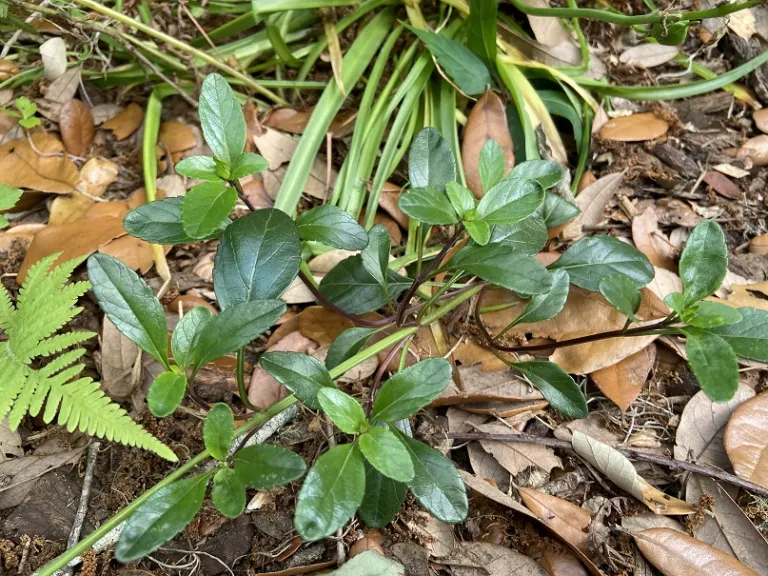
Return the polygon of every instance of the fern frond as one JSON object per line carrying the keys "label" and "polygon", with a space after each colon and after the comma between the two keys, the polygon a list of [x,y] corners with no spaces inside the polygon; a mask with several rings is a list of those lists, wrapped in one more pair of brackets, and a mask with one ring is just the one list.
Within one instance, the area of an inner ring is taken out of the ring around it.
{"label": "fern frond", "polygon": [[172,461],[177,461],[175,454],[167,447],[140,426],[118,405],[110,401],[99,388],[99,384],[88,378],[83,378],[51,390],[44,416],[45,422],[50,422],[54,417],[57,404],[61,403],[58,413],[58,423],[66,426],[70,432],[78,429],[83,432],[152,451],[162,457]]}
{"label": "fern frond", "polygon": [[11,430],[16,430],[24,417],[28,412],[39,383],[39,379],[34,371],[30,371],[29,375],[26,379],[20,392],[17,396],[8,417],[8,425]]}
{"label": "fern frond", "polygon": [[0,285],[0,329],[7,329],[15,310],[11,301],[10,295],[4,286]]}
{"label": "fern frond", "polygon": [[27,368],[12,355],[8,344],[4,342],[0,344],[0,422],[12,408],[17,397],[22,390],[27,379]]}
{"label": "fern frond", "polygon": [[80,364],[71,366],[52,377],[48,378],[43,377],[40,372],[36,373],[37,381],[35,384],[34,396],[30,400],[28,408],[30,415],[34,416],[38,415],[47,396],[51,389],[57,389],[80,374],[84,368],[84,365]]}
{"label": "fern frond", "polygon": [[86,350],[82,348],[78,348],[60,355],[44,367],[38,371],[41,377],[46,378],[50,377],[77,361],[85,354]]}
{"label": "fern frond", "polygon": [[74,345],[96,336],[95,333],[88,331],[77,331],[69,333],[55,335],[39,342],[35,348],[31,351],[31,356],[41,356],[46,357],[59,352]]}

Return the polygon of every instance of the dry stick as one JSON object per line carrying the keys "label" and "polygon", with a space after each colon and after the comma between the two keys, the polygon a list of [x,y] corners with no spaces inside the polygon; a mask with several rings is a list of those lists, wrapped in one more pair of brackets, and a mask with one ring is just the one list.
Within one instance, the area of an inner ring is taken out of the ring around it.
{"label": "dry stick", "polygon": [[[683,470],[714,478],[768,498],[768,488],[762,486],[716,468],[633,450],[616,448],[618,452],[631,459],[645,461],[657,464],[673,469]],[[451,433],[447,433],[439,437],[465,442],[472,441],[511,441],[524,443],[537,444],[560,449],[574,451],[572,444],[567,441],[524,434]]]}
{"label": "dry stick", "polygon": [[[68,547],[72,547],[79,541],[88,508],[92,482],[94,474],[95,466],[101,444],[99,441],[95,441],[88,447],[86,468],[80,500],[71,531],[68,540]],[[66,569],[67,573],[72,574],[72,567]]]}

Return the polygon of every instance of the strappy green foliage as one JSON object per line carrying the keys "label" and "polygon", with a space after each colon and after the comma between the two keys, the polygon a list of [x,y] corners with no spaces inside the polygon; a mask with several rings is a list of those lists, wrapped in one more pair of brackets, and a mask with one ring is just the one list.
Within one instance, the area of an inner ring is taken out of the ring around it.
{"label": "strappy green foliage", "polygon": [[[54,254],[41,260],[31,268],[14,307],[7,291],[0,285],[0,327],[8,336],[8,342],[0,342],[0,420],[8,416],[10,428],[15,429],[26,414],[38,415],[45,404],[43,415],[45,423],[52,422],[58,413],[57,422],[71,431],[76,429],[99,437],[150,450],[167,459],[177,461],[176,457],[171,450],[133,421],[123,409],[108,398],[91,378],[77,378],[84,366],[76,363],[85,353],[84,349],[65,350],[94,336],[93,332],[81,331],[59,334],[55,333],[83,309],[74,304],[91,286],[88,282],[66,283],[74,270],[84,259],[75,259],[50,269],[59,254]],[[33,367],[36,359],[49,357],[59,354],[39,370]]]}

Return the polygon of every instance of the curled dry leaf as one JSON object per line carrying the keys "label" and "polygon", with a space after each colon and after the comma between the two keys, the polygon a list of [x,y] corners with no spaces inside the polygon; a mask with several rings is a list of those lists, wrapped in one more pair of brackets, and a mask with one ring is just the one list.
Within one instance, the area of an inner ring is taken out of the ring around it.
{"label": "curled dry leaf", "polygon": [[22,188],[51,193],[70,193],[78,186],[79,174],[77,168],[64,152],[63,144],[54,135],[42,133],[30,134],[34,149],[28,140],[13,140],[0,146],[0,183]]}
{"label": "curled dry leaf", "polygon": [[77,190],[68,196],[63,195],[55,197],[50,207],[49,225],[57,225],[76,220],[82,217],[94,203],[93,197],[101,197],[109,185],[117,181],[118,173],[118,167],[109,161],[98,158],[90,158],[82,168],[80,174],[80,180]]}
{"label": "curled dry leaf", "polygon": [[731,416],[726,427],[724,437],[724,447],[737,475],[768,488],[768,437],[765,432],[768,428],[768,393],[763,393],[739,405]]}
{"label": "curled dry leaf", "polygon": [[67,152],[76,156],[85,156],[87,151],[94,139],[95,135],[94,121],[90,110],[86,104],[77,99],[72,99],[61,107],[59,118],[59,127],[64,145]]}
{"label": "curled dry leaf", "polygon": [[130,396],[140,381],[141,375],[141,360],[138,347],[135,343],[119,332],[112,322],[105,316],[103,323],[101,342],[101,363],[102,385],[105,393],[114,398],[126,398]]}
{"label": "curled dry leaf", "polygon": [[457,544],[452,555],[441,562],[451,566],[454,576],[547,576],[546,572],[532,559],[505,546],[480,542],[464,542]]}
{"label": "curled dry leaf", "polygon": [[134,103],[130,103],[125,109],[109,119],[103,124],[102,128],[113,132],[115,139],[119,141],[123,140],[135,132],[141,126],[144,116],[144,111],[140,106]]}
{"label": "curled dry leaf", "polygon": [[761,166],[768,165],[768,135],[760,135],[747,140],[738,150],[736,157],[740,159],[750,159],[755,166]]}
{"label": "curled dry leaf", "polygon": [[587,530],[592,521],[591,515],[584,509],[566,500],[546,494],[534,489],[521,487],[519,491],[524,504],[554,532],[584,553],[588,553],[588,534]]}
{"label": "curled dry leaf", "polygon": [[636,246],[650,261],[656,267],[660,267],[672,271],[676,271],[676,251],[665,234],[660,229],[658,224],[659,220],[657,212],[653,206],[647,206],[643,212],[635,216],[632,221],[632,236]]}
{"label": "curled dry leaf", "polygon": [[734,558],[687,535],[667,528],[652,528],[633,535],[635,541],[646,559],[666,576],[758,576],[758,574]]}
{"label": "curled dry leaf", "polygon": [[616,364],[591,373],[590,376],[604,395],[625,412],[641,393],[656,359],[656,346],[652,344],[642,350],[622,360]]}
{"label": "curled dry leaf", "polygon": [[482,185],[479,172],[479,163],[481,151],[487,140],[493,139],[500,145],[503,151],[506,164],[505,175],[515,166],[514,147],[508,127],[504,102],[490,89],[474,106],[468,117],[461,148],[462,160],[468,188],[479,198],[483,195]]}
{"label": "curled dry leaf", "polygon": [[677,46],[670,46],[654,43],[647,43],[632,47],[624,51],[619,57],[620,62],[628,65],[646,68],[650,68],[664,64],[672,60],[679,52]]}
{"label": "curled dry leaf", "polygon": [[768,108],[763,108],[754,112],[753,116],[753,120],[757,129],[764,133],[768,134]]}
{"label": "curled dry leaf", "polygon": [[683,501],[670,496],[659,490],[640,477],[629,459],[614,449],[577,431],[573,434],[572,444],[574,449],[578,454],[602,473],[621,489],[637,498],[657,514],[670,515],[678,515],[689,514],[694,511],[694,507]]}
{"label": "curled dry leaf", "polygon": [[539,561],[542,566],[550,576],[587,576],[587,572],[579,560],[573,556],[565,554],[558,554],[547,552]]}
{"label": "curled dry leaf", "polygon": [[20,73],[20,70],[17,65],[13,62],[9,60],[5,59],[0,59],[0,81],[4,81]]}
{"label": "curled dry leaf", "polygon": [[[501,466],[508,470],[512,475],[516,475],[528,468],[534,466],[548,472],[557,467],[562,468],[562,460],[556,456],[553,449],[547,446],[537,444],[517,442],[505,442],[486,440],[481,440],[480,443],[485,451],[494,456]],[[510,433],[509,427],[499,422],[495,422],[476,427],[478,432],[493,434],[501,434]]]}
{"label": "curled dry leaf", "polygon": [[600,131],[600,137],[606,140],[629,142],[638,142],[652,140],[661,137],[669,130],[669,124],[652,113],[639,113],[612,119],[605,123]]}
{"label": "curled dry leaf", "polygon": [[581,191],[576,197],[574,202],[581,212],[576,218],[565,226],[562,232],[563,239],[572,240],[583,236],[582,228],[596,226],[603,220],[605,208],[609,201],[621,186],[625,171],[607,175],[595,181]]}

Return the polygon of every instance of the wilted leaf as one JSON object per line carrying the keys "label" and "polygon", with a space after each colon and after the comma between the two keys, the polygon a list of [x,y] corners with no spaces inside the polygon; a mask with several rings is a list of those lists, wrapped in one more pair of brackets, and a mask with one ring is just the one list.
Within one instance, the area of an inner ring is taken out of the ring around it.
{"label": "wilted leaf", "polygon": [[639,142],[656,139],[666,134],[669,127],[668,123],[652,113],[638,113],[609,120],[603,126],[600,131],[600,137],[606,140],[629,142]]}
{"label": "wilted leaf", "polygon": [[583,236],[582,227],[596,227],[603,219],[606,205],[620,187],[624,177],[625,172],[623,171],[602,177],[588,186],[577,195],[574,203],[582,212],[564,228],[563,239],[575,239]]}
{"label": "wilted leaf", "polygon": [[555,533],[583,552],[588,553],[588,534],[587,530],[592,520],[591,515],[584,509],[566,500],[552,496],[531,488],[520,487],[519,491],[524,504],[535,514]]}
{"label": "wilted leaf", "polygon": [[[493,455],[500,464],[514,476],[527,468],[535,466],[548,472],[557,467],[562,467],[562,461],[554,454],[554,450],[547,446],[537,444],[517,442],[505,442],[485,440],[481,440],[480,443],[485,451]],[[502,423],[497,422],[483,425],[478,427],[476,431],[490,434],[509,433],[509,427]]]}
{"label": "wilted leaf", "polygon": [[98,158],[90,158],[81,169],[78,190],[67,196],[62,195],[55,197],[50,207],[49,225],[57,225],[76,220],[80,218],[93,206],[94,202],[90,197],[101,197],[109,185],[118,180],[118,167],[109,161]]}
{"label": "wilted leaf", "polygon": [[[131,395],[139,381],[141,370],[139,347],[132,341],[120,333],[112,322],[105,315],[101,339],[101,363],[102,385],[105,392],[109,395],[116,398],[125,398]],[[135,367],[138,361],[139,366]]]}
{"label": "wilted leaf", "polygon": [[59,127],[64,145],[67,152],[76,156],[85,156],[95,136],[95,131],[93,119],[90,110],[86,104],[77,99],[73,99],[62,106],[59,116]]}
{"label": "wilted leaf", "polygon": [[737,475],[760,485],[768,487],[768,437],[766,431],[768,424],[768,393],[763,393],[744,402],[734,410],[725,430],[724,443],[726,452]]}
{"label": "wilted leaf", "polygon": [[676,46],[668,46],[656,43],[645,43],[630,48],[624,51],[619,57],[619,61],[625,64],[646,68],[650,68],[664,64],[672,60],[680,52]]}
{"label": "wilted leaf", "polygon": [[29,135],[34,145],[34,149],[27,140],[13,140],[0,146],[0,183],[11,186],[51,193],[70,193],[78,186],[79,176],[77,168],[64,152],[64,148],[61,142],[51,134],[36,133]]}
{"label": "wilted leaf", "polygon": [[125,139],[136,131],[141,126],[144,116],[144,111],[140,106],[134,103],[130,103],[125,109],[105,122],[101,128],[111,130],[118,141]]}
{"label": "wilted leaf", "polygon": [[632,221],[632,236],[636,246],[650,261],[656,267],[660,267],[672,271],[676,271],[675,259],[676,251],[666,236],[660,229],[658,225],[658,216],[656,211],[652,206],[648,206],[642,213],[635,216]]}
{"label": "wilted leaf", "polygon": [[656,346],[652,344],[615,364],[591,373],[590,376],[604,395],[618,406],[622,411],[626,411],[642,391],[656,359]]}

